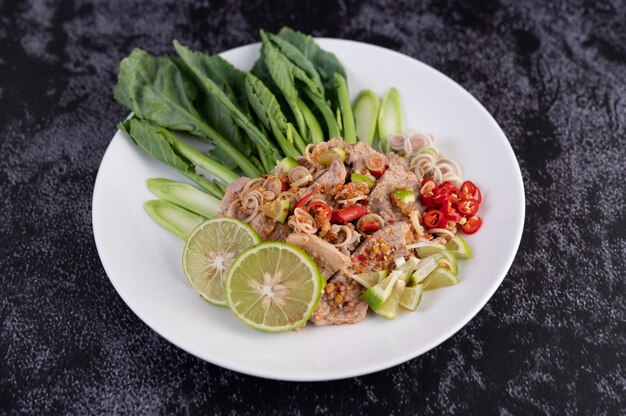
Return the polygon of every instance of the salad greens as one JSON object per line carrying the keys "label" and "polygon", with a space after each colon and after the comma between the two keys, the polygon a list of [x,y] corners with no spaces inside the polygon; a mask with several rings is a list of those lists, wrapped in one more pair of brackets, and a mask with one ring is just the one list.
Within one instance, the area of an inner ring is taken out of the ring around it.
{"label": "salad greens", "polygon": [[[200,196],[193,187],[172,184],[161,179],[150,182],[149,187],[161,200],[145,207],[160,224],[183,208],[182,218],[186,226],[197,220],[194,201],[210,208],[203,215],[214,216],[228,184],[240,176],[257,177],[285,164],[285,160],[298,164],[295,159],[303,154],[307,145],[319,143],[334,137],[342,137],[350,144],[362,139],[372,144],[377,129],[381,145],[385,145],[387,135],[396,131],[402,125],[398,91],[394,89],[388,91],[379,107],[378,97],[369,90],[360,95],[353,108],[350,103],[346,72],[336,56],[320,48],[312,37],[285,27],[276,34],[260,31],[262,43],[260,56],[250,72],[243,72],[221,57],[193,51],[174,39],[173,46],[178,56],[155,57],[138,48],[120,62],[117,84],[114,89],[114,98],[133,112],[132,117],[118,126],[139,147],[151,156],[177,170],[211,195]],[[184,132],[215,146],[209,152],[202,154],[179,138],[174,132]],[[217,179],[208,181],[197,169],[205,170]],[[181,235],[187,230],[175,224],[171,228]]]}
{"label": "salad greens", "polygon": [[283,55],[287,58],[295,65],[304,71],[309,78],[317,85],[321,91],[324,87],[320,77],[314,64],[294,45],[280,37],[266,32],[262,32],[265,36],[264,41],[268,40],[278,48]]}
{"label": "salad greens", "polygon": [[[133,122],[125,123],[123,129],[133,141],[154,157],[171,165],[193,179],[198,185],[214,194],[222,193],[218,185],[196,178],[195,167],[202,167],[226,183],[232,181],[238,168],[245,175],[251,177],[270,172],[278,161],[287,156],[294,157],[302,155],[307,144],[318,143],[330,138],[344,135],[347,141],[354,142],[356,138],[354,119],[350,105],[344,68],[333,54],[320,48],[312,37],[284,27],[277,35],[261,31],[262,45],[260,57],[249,74],[241,71],[219,56],[211,56],[191,50],[174,39],[173,45],[178,57],[155,57],[140,49],[136,49],[120,63],[118,78],[114,91],[114,98],[133,112]],[[174,136],[173,131],[183,131],[214,145],[214,149],[202,157]]]}
{"label": "salad greens", "polygon": [[293,157],[299,156],[304,150],[301,138],[299,137],[298,149],[295,148],[293,142],[287,138],[293,136],[294,127],[287,119],[283,113],[277,100],[270,90],[255,76],[251,73],[247,73],[245,80],[245,88],[248,99],[252,108],[265,128],[272,131],[280,147],[285,155]]}
{"label": "salad greens", "polygon": [[160,126],[174,130],[186,131],[197,137],[213,143],[227,153],[247,175],[257,176],[260,172],[249,159],[226,138],[220,134],[203,120],[193,103],[197,95],[197,89],[183,74],[170,58],[153,57],[141,49],[135,49],[130,56],[121,60],[118,82],[114,90],[114,97],[121,103],[129,107],[138,118],[148,120]]}
{"label": "salad greens", "polygon": [[[331,100],[335,100],[335,83],[334,74],[338,73],[346,79],[346,74],[344,69],[340,62],[335,55],[322,49],[315,41],[313,37],[296,31],[288,27],[284,27],[278,32],[278,37],[283,39],[290,43],[300,50],[314,65],[320,77],[326,94]],[[335,101],[335,107],[337,106]]]}
{"label": "salad greens", "polygon": [[[295,120],[295,123],[302,136],[306,136],[306,127],[302,113],[297,105],[299,93],[295,83],[297,75],[302,79],[310,80],[302,70],[297,71],[297,67],[274,46],[262,32],[262,38],[261,57],[264,61],[269,74],[272,80],[282,95],[288,105]],[[319,87],[311,81],[316,88]]]}
{"label": "salad greens", "polygon": [[210,57],[197,52],[193,52],[175,40],[174,47],[186,66],[193,74],[195,79],[206,94],[215,97],[230,114],[236,124],[247,133],[248,137],[254,142],[259,153],[259,157],[266,172],[270,171],[278,160],[282,159],[282,156],[278,150],[263,134],[252,122],[235,104],[217,84],[209,77]]}

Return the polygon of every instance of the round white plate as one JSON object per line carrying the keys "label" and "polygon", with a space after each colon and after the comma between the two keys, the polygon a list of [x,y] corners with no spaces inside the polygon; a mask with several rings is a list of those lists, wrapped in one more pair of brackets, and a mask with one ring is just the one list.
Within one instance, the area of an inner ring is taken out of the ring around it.
{"label": "round white plate", "polygon": [[[243,325],[228,309],[211,306],[197,296],[187,284],[181,268],[182,242],[153,222],[143,210],[143,202],[154,198],[146,189],[145,180],[152,177],[183,179],[169,168],[149,158],[118,131],[107,150],[98,173],[93,196],[93,225],[96,244],[103,265],[115,289],[137,316],[164,338],[193,355],[220,366],[243,373],[274,379],[301,381],[330,380],[362,375],[391,367],[421,355],[449,338],[467,323],[486,303],[503,280],[515,256],[522,234],[525,206],[522,176],[513,151],[503,132],[485,108],[464,89],[441,73],[414,59],[387,49],[363,43],[333,39],[318,39],[320,47],[335,53],[347,71],[350,90],[354,98],[360,90],[368,88],[381,95],[394,85],[401,93],[405,113],[404,127],[434,134],[439,150],[459,162],[465,178],[473,180],[482,189],[483,201],[480,213],[485,222],[478,233],[467,238],[475,254],[474,259],[460,262],[459,276],[462,282],[454,287],[426,292],[416,313],[400,313],[394,322],[372,315],[355,325],[319,327],[309,324],[303,331],[278,334],[266,334]],[[242,46],[221,55],[243,70],[249,70],[258,56],[259,44]]]}

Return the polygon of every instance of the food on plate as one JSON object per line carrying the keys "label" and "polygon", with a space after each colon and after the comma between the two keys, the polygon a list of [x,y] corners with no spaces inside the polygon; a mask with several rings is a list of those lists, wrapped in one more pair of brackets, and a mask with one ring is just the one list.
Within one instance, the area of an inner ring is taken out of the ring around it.
{"label": "food on plate", "polygon": [[[297,329],[310,321],[319,326],[358,323],[369,311],[392,320],[400,309],[416,311],[424,291],[459,283],[457,258],[472,258],[471,249],[457,233],[475,234],[483,223],[477,212],[483,199],[480,190],[472,181],[463,181],[459,165],[439,152],[431,135],[403,130],[400,92],[391,86],[381,99],[372,91],[362,91],[352,107],[346,73],[336,56],[320,48],[311,37],[284,27],[277,35],[262,31],[260,56],[249,72],[241,71],[219,56],[208,56],[174,41],[177,57],[155,57],[138,48],[122,61],[114,96],[134,114],[119,127],[144,152],[179,172],[200,188],[167,179],[149,179],[148,188],[159,200],[146,202],[145,209],[154,220],[186,242],[183,252],[183,273],[202,297],[215,305],[228,306],[241,321],[260,330],[275,332]],[[214,146],[203,153],[190,145],[184,135],[189,135]]]}

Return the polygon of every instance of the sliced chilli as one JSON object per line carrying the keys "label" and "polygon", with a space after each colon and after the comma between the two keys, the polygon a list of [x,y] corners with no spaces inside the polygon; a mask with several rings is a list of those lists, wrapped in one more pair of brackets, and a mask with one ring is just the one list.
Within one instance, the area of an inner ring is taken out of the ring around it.
{"label": "sliced chilli", "polygon": [[476,193],[475,200],[479,203],[483,202],[482,201],[482,195],[480,190],[477,186],[476,189]]}
{"label": "sliced chilli", "polygon": [[357,205],[353,205],[348,207],[343,208],[332,213],[332,217],[331,221],[336,223],[345,224],[361,217],[367,213],[367,208],[363,206]]}
{"label": "sliced chilli", "polygon": [[465,181],[461,186],[460,191],[463,199],[475,199],[479,204],[482,200],[482,196],[480,190],[473,182],[469,181]]}
{"label": "sliced chilli", "polygon": [[431,196],[432,198],[433,192],[433,191],[437,186],[434,180],[430,179],[423,179],[420,186],[420,194],[424,197]]}
{"label": "sliced chilli", "polygon": [[306,209],[309,213],[312,209],[317,215],[323,215],[327,217],[325,218],[331,218],[332,212],[332,208],[327,204],[321,201],[312,201],[307,207]]}
{"label": "sliced chilli", "polygon": [[434,193],[434,195],[432,199],[433,205],[437,207],[441,207],[447,204],[449,200],[449,194],[447,189],[439,188],[437,188]]}
{"label": "sliced chilli", "polygon": [[462,201],[462,198],[460,192],[456,189],[450,189],[448,195],[450,203],[457,204]]}
{"label": "sliced chilli", "polygon": [[467,219],[467,220],[462,226],[462,230],[467,234],[472,234],[476,232],[481,227],[482,223],[482,221],[480,217],[474,215]]}
{"label": "sliced chilli", "polygon": [[444,228],[447,224],[447,219],[442,211],[434,209],[425,212],[423,217],[424,225],[427,229],[438,228]]}
{"label": "sliced chilli", "polygon": [[312,192],[308,194],[307,194],[303,197],[296,203],[295,208],[303,208],[311,198],[315,195],[316,195],[316,192]]}
{"label": "sliced chilli", "polygon": [[468,217],[474,216],[478,210],[479,206],[479,204],[476,200],[472,199],[466,199],[457,204],[457,208],[459,212]]}
{"label": "sliced chilli", "polygon": [[439,186],[440,188],[445,189],[449,189],[456,190],[455,186],[450,182],[448,181],[443,181]]}
{"label": "sliced chilli", "polygon": [[365,221],[360,224],[359,225],[359,231],[367,233],[377,232],[380,228],[379,222],[375,221]]}
{"label": "sliced chilli", "polygon": [[460,221],[461,217],[461,216],[459,213],[455,212],[450,212],[448,213],[444,213],[445,216],[447,220],[448,220],[456,222]]}

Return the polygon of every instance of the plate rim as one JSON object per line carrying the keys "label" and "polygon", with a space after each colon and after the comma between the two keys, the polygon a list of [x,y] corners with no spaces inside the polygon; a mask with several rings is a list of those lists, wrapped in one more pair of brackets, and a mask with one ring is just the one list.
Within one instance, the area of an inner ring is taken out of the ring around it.
{"label": "plate rim", "polygon": [[[504,264],[506,269],[488,291],[484,293],[468,314],[451,326],[438,337],[425,342],[424,346],[370,365],[363,365],[354,370],[346,370],[323,377],[318,375],[306,376],[259,371],[245,368],[232,361],[225,361],[219,358],[208,358],[194,348],[180,343],[157,330],[158,325],[138,308],[132,306],[134,302],[128,300],[109,273],[109,268],[103,259],[102,250],[96,218],[98,209],[96,203],[98,191],[102,186],[102,166],[111,155],[110,150],[120,133],[119,128],[114,134],[105,151],[99,164],[92,195],[92,229],[99,258],[107,277],[120,297],[129,309],[154,332],[178,348],[202,360],[226,369],[255,377],[285,381],[304,382],[338,380],[370,374],[391,368],[418,357],[435,348],[454,336],[473,319],[485,306],[500,286],[509,272],[520,247],[525,222],[526,208],[526,199],[524,183],[520,165],[511,144],[503,130],[492,115],[479,100],[453,79],[435,68],[415,58],[397,51],[369,43],[346,39],[322,37],[315,37],[316,41],[350,44],[374,48],[386,53],[390,53],[403,60],[419,65],[452,83],[476,105],[506,144],[507,151],[515,162],[515,175],[520,191],[520,219],[512,239],[515,249],[510,252]],[[260,41],[238,46],[218,53],[218,55],[237,52],[243,49],[260,47]]]}

